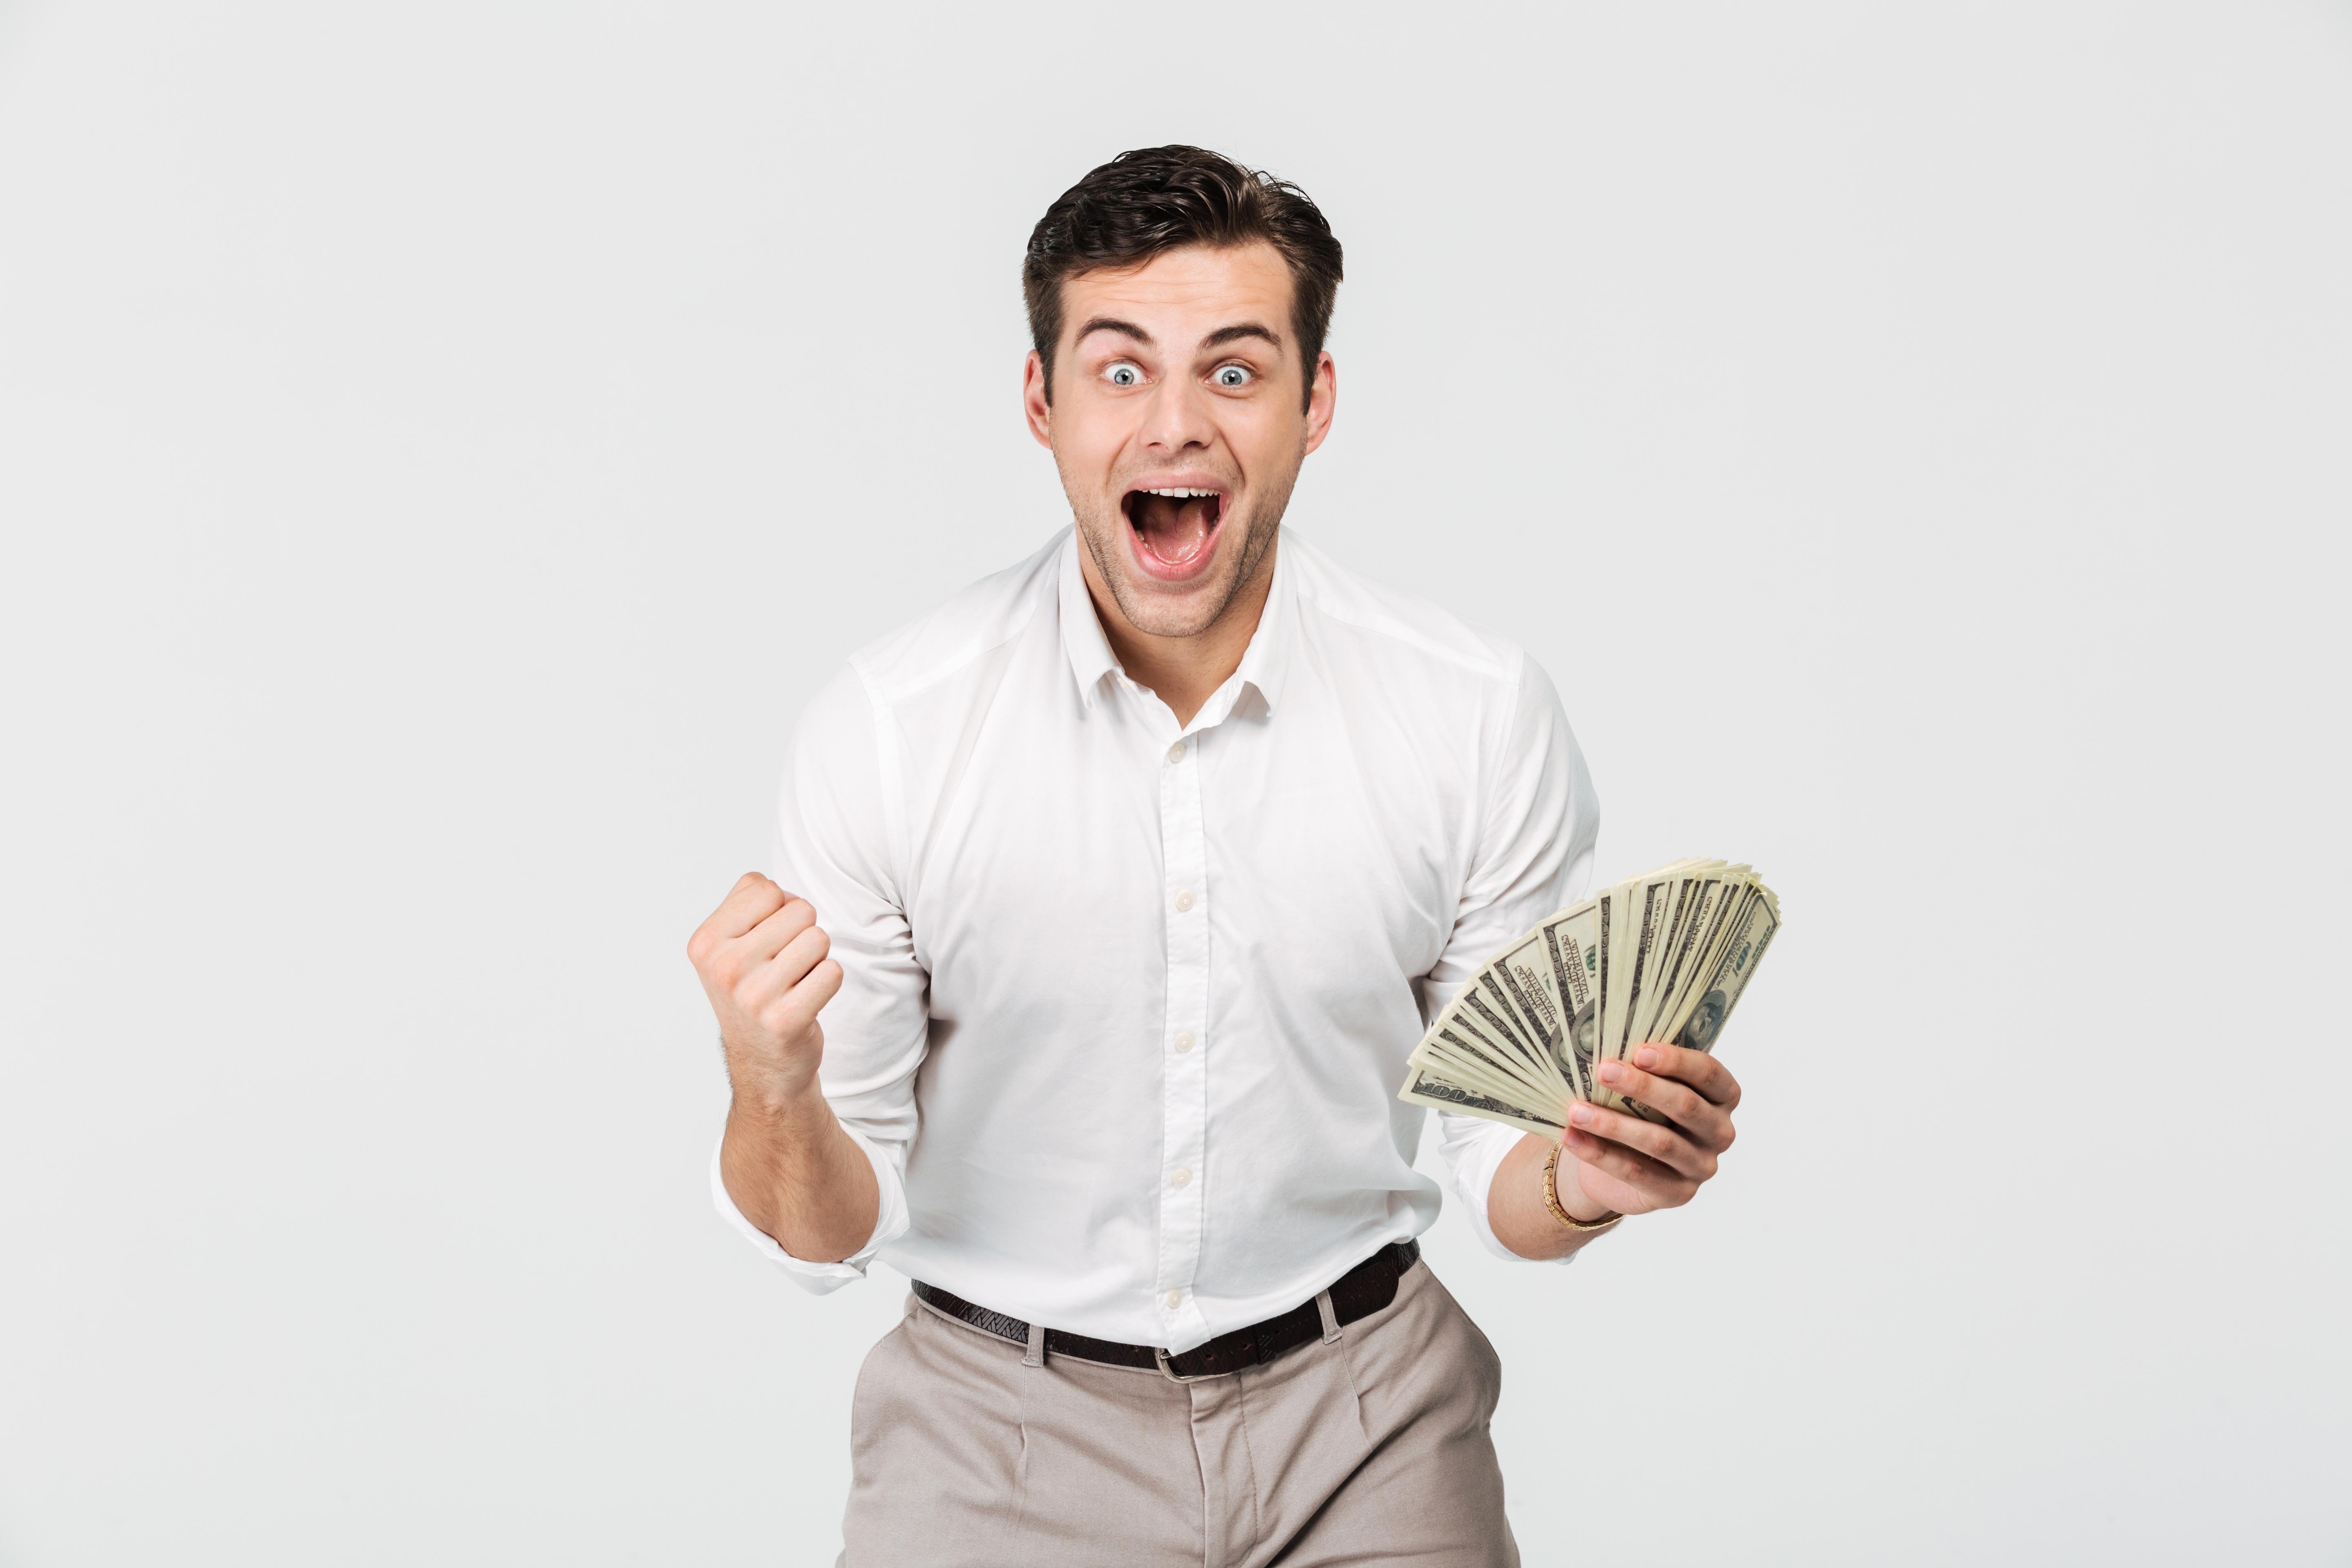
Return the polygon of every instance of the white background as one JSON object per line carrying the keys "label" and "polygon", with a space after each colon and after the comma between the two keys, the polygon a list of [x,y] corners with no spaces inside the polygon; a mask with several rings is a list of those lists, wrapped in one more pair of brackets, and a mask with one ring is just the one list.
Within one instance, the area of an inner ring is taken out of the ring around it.
{"label": "white background", "polygon": [[1602,794],[1604,877],[1693,852],[1753,859],[1783,894],[1790,924],[1726,1046],[1749,1092],[1726,1172],[1692,1209],[1628,1226],[1567,1271],[1505,1267],[1442,1220],[1430,1253],[1510,1368],[1496,1432],[1529,1564],[2352,1563],[2343,637],[2352,434],[2352,13],[2341,5],[805,7],[739,5],[221,4],[0,5],[0,680],[5,680],[5,1036],[0,1037],[0,1563],[14,1564],[819,1564],[837,1548],[850,1380],[903,1282],[806,1298],[721,1228],[703,1186],[724,1084],[683,939],[765,843],[767,801],[792,716],[838,658],[1067,523],[1051,465],[1019,421],[1020,246],[1055,194],[1120,148],[1194,140],[1304,183],[1346,242],[1337,432],[1304,474],[1290,522],[1371,578],[1418,589],[1528,647],[1557,677]]}

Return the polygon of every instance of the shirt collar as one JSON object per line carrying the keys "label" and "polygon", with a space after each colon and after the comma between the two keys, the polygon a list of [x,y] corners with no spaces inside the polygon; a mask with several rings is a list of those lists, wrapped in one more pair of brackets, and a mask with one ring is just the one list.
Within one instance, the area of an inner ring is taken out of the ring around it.
{"label": "shirt collar", "polygon": [[1258,626],[1236,671],[1237,680],[1256,689],[1269,714],[1276,709],[1293,657],[1297,616],[1295,608],[1296,574],[1292,562],[1293,551],[1279,532],[1274,543],[1276,561],[1272,580]]}
{"label": "shirt collar", "polygon": [[1097,701],[1106,677],[1124,677],[1098,621],[1084,576],[1078,552],[1082,547],[1074,526],[1069,531],[1061,561],[1058,592],[1058,615],[1063,643],[1084,704],[1089,709]]}
{"label": "shirt collar", "polygon": [[[1220,694],[1229,689],[1237,698],[1240,687],[1255,688],[1270,714],[1277,707],[1293,654],[1296,621],[1293,605],[1296,580],[1290,553],[1277,536],[1274,575],[1260,621],[1236,670]],[[1086,582],[1077,552],[1083,547],[1073,526],[1063,553],[1058,582],[1058,611],[1062,640],[1084,704],[1090,709],[1097,701],[1105,678],[1126,679],[1103,631]],[[1192,726],[1200,729],[1213,708],[1229,710],[1230,703],[1213,698]]]}

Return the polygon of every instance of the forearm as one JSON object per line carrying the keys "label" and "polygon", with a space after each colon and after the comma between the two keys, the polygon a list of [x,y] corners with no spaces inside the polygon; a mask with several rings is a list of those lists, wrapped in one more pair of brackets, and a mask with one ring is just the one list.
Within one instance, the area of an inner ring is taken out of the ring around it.
{"label": "forearm", "polygon": [[743,1215],[794,1258],[812,1263],[847,1259],[871,1237],[879,1214],[880,1193],[872,1164],[813,1084],[782,1100],[763,1100],[739,1090],[730,1109],[720,1155],[720,1174],[729,1194]]}
{"label": "forearm", "polygon": [[[1511,1252],[1530,1259],[1552,1259],[1571,1254],[1604,1232],[1575,1230],[1560,1223],[1544,1202],[1544,1164],[1554,1145],[1550,1140],[1530,1134],[1524,1136],[1499,1163],[1488,1193],[1488,1221],[1496,1240]],[[1563,1158],[1559,1168],[1559,1199],[1569,1214],[1580,1220],[1596,1219],[1608,1211],[1585,1197],[1577,1184],[1575,1160]]]}

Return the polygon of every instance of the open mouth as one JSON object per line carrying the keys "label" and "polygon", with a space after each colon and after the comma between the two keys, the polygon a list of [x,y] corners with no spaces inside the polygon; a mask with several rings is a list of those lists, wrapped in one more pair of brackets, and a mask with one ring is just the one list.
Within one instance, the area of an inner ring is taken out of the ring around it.
{"label": "open mouth", "polygon": [[1225,498],[1222,489],[1178,485],[1133,489],[1123,497],[1122,505],[1144,565],[1159,575],[1183,578],[1207,563],[1223,513]]}

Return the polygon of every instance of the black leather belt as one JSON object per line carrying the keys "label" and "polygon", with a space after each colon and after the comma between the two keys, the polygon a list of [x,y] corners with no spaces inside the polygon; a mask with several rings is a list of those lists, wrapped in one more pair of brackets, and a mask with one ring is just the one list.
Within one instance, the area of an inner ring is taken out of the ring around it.
{"label": "black leather belt", "polygon": [[[1255,1324],[1223,1334],[1193,1349],[1172,1355],[1159,1348],[1105,1341],[1047,1328],[1043,1344],[1046,1353],[1108,1364],[1159,1370],[1179,1383],[1223,1375],[1270,1362],[1292,1349],[1322,1337],[1324,1331],[1318,1301],[1311,1299],[1299,1306]],[[1388,1244],[1328,1287],[1336,1321],[1343,1326],[1386,1308],[1393,1300],[1400,1278],[1420,1259],[1417,1239]],[[913,1293],[935,1310],[1000,1338],[1026,1345],[1032,1325],[967,1301],[937,1287],[915,1280]]]}

